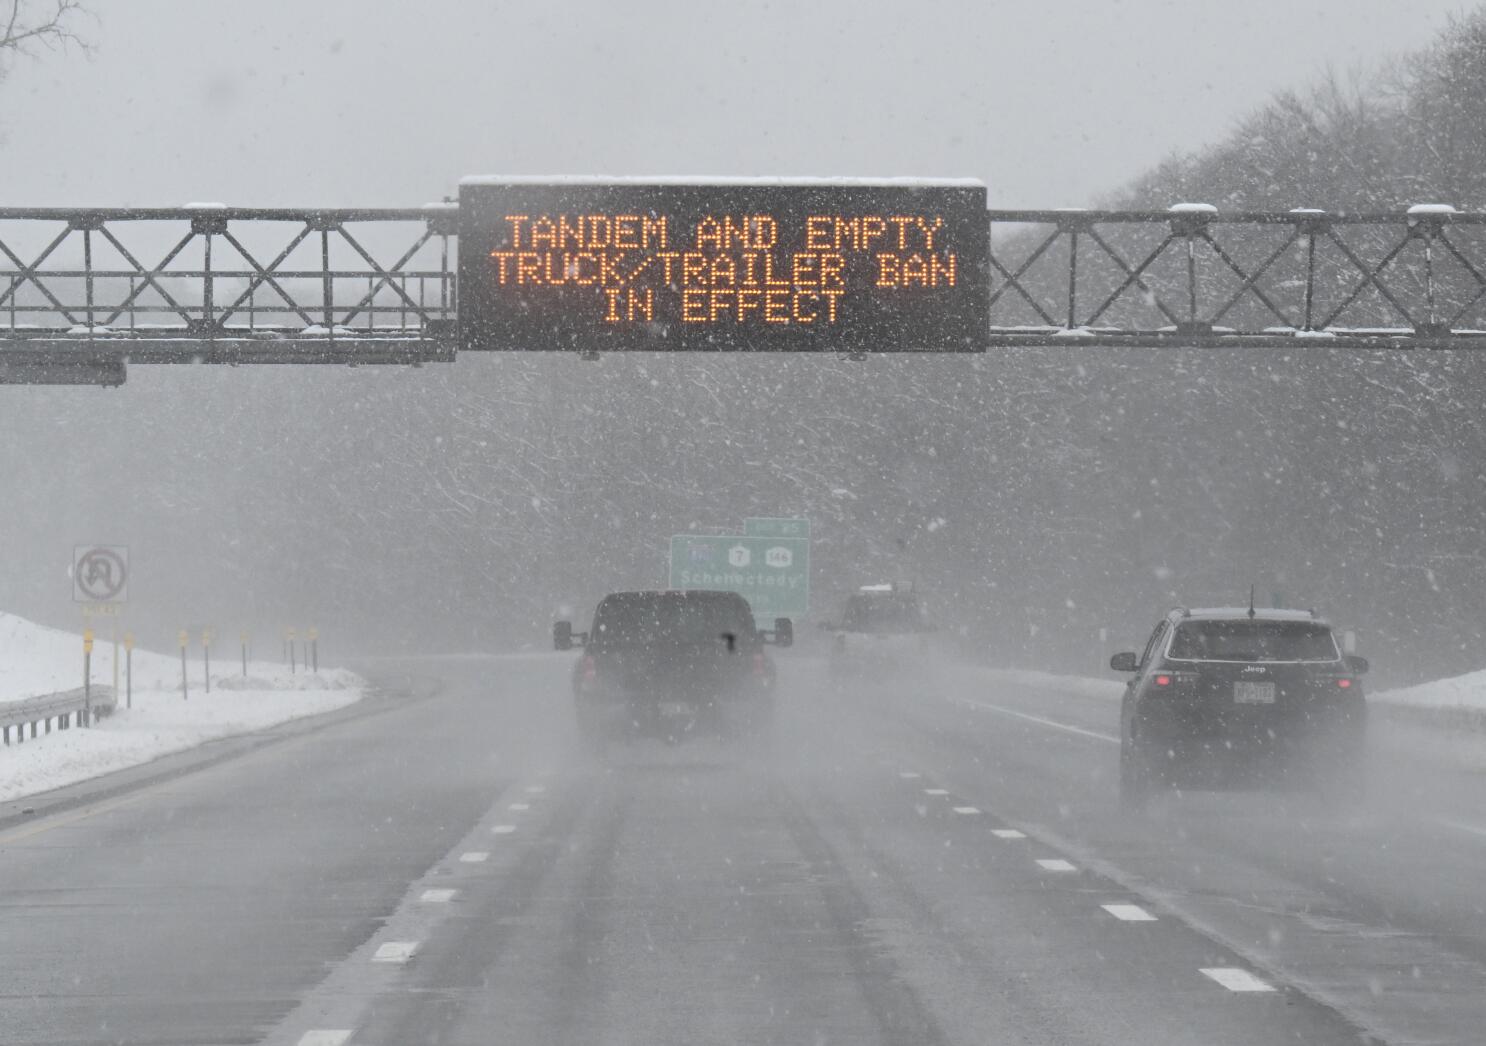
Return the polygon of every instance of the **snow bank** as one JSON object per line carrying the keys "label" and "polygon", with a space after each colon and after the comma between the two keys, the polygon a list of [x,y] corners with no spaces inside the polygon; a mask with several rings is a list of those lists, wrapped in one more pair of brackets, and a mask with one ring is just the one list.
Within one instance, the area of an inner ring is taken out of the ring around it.
{"label": "snow bank", "polygon": [[[1392,708],[1422,710],[1479,719],[1486,725],[1486,669],[1456,677],[1437,680],[1417,685],[1367,694],[1367,703]],[[1122,696],[1126,677],[1103,679],[1032,671],[973,668],[977,677],[992,683],[1049,690],[1082,697],[1117,700]]]}
{"label": "snow bank", "polygon": [[[261,730],[289,720],[331,711],[361,699],[365,681],[347,670],[290,673],[288,667],[250,660],[246,679],[239,660],[229,657],[213,665],[211,694],[205,693],[200,647],[193,647],[189,664],[189,698],[181,697],[179,657],[135,649],[133,708],[124,708],[122,665],[117,710],[91,728],[59,731],[0,750],[0,801],[46,791],[147,762],[227,736]],[[0,703],[81,686],[81,639],[78,635],[40,626],[12,615],[0,614]],[[93,682],[102,684],[112,682],[112,644],[101,640],[94,645]]]}
{"label": "snow bank", "polygon": [[1369,696],[1369,701],[1406,708],[1424,708],[1448,711],[1486,713],[1486,671],[1478,671],[1460,676],[1442,679],[1409,687],[1390,690]]}

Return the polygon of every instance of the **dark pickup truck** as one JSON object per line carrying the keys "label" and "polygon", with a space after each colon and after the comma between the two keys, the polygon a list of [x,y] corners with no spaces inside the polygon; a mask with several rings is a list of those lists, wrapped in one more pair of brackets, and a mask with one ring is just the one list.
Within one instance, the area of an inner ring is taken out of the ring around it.
{"label": "dark pickup truck", "polygon": [[794,637],[791,621],[777,618],[773,631],[757,630],[749,602],[737,593],[714,591],[638,591],[609,594],[598,605],[589,632],[575,634],[569,621],[554,624],[554,645],[559,651],[581,646],[584,654],[574,666],[572,682],[579,732],[588,745],[599,748],[614,740],[651,736],[673,744],[699,734],[729,737],[756,735],[767,731],[772,715],[777,672],[765,645],[790,646]]}

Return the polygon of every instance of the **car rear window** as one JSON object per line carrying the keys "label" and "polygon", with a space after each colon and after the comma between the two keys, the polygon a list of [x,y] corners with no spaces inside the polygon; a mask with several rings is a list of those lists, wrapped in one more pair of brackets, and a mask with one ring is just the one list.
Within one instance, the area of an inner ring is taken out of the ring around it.
{"label": "car rear window", "polygon": [[1329,626],[1309,622],[1204,620],[1200,621],[1184,621],[1177,625],[1168,649],[1168,657],[1180,660],[1242,661],[1335,661],[1340,655]]}
{"label": "car rear window", "polygon": [[921,612],[916,600],[902,597],[858,595],[849,598],[843,615],[842,628],[848,631],[887,633],[902,633],[919,631],[922,621]]}
{"label": "car rear window", "polygon": [[605,597],[596,610],[592,633],[595,640],[604,646],[663,645],[686,645],[715,643],[725,634],[732,634],[742,639],[752,638],[754,631],[752,616],[745,601],[729,595],[689,593],[622,593]]}

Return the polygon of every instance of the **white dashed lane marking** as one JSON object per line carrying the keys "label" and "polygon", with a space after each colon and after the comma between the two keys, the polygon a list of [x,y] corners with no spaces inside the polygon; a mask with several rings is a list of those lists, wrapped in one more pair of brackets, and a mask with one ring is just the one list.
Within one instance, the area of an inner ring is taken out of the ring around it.
{"label": "white dashed lane marking", "polygon": [[977,815],[981,813],[979,809],[973,806],[956,806],[952,808],[954,813],[964,815]]}
{"label": "white dashed lane marking", "polygon": [[453,889],[434,888],[424,890],[420,896],[419,901],[425,903],[450,903],[458,892]]}
{"label": "white dashed lane marking", "polygon": [[1046,871],[1061,872],[1073,872],[1077,870],[1075,866],[1066,860],[1062,859],[1038,859],[1037,864]]}
{"label": "white dashed lane marking", "polygon": [[1137,905],[1131,904],[1105,904],[1100,907],[1121,921],[1134,922],[1144,922],[1157,921],[1156,917]]}
{"label": "white dashed lane marking", "polygon": [[525,787],[525,792],[530,795],[539,795],[547,791],[544,785],[533,785]]}
{"label": "white dashed lane marking", "polygon": [[1275,992],[1274,987],[1246,970],[1239,968],[1201,968],[1200,972],[1229,990],[1237,992]]}
{"label": "white dashed lane marking", "polygon": [[489,852],[483,852],[477,851],[462,853],[459,859],[461,863],[478,863],[485,862],[490,856]]}
{"label": "white dashed lane marking", "polygon": [[1025,833],[1015,829],[1006,829],[993,829],[992,834],[1001,839],[1026,839]]}
{"label": "white dashed lane marking", "polygon": [[968,706],[992,711],[1077,735],[1117,744],[1121,743],[1119,737],[1087,729],[1033,715],[985,702],[963,699],[959,703]]}
{"label": "white dashed lane marking", "polygon": [[914,780],[919,779],[921,775],[915,772],[909,771],[901,771],[898,776],[903,779],[908,780]]}
{"label": "white dashed lane marking", "polygon": [[508,808],[510,811],[517,812],[522,812],[531,809],[528,803],[511,803]]}
{"label": "white dashed lane marking", "polygon": [[516,832],[516,826],[509,824],[492,825],[491,832],[494,834],[510,834]]}
{"label": "white dashed lane marking", "polygon": [[946,796],[949,794],[947,790],[936,788],[931,788],[927,789],[924,789],[924,794],[934,796]]}
{"label": "white dashed lane marking", "polygon": [[305,1032],[298,1042],[298,1046],[343,1046],[350,1038],[352,1031],[348,1029],[316,1029]]}
{"label": "white dashed lane marking", "polygon": [[373,957],[373,961],[388,963],[404,963],[410,960],[418,949],[418,942],[410,941],[388,941],[379,946]]}

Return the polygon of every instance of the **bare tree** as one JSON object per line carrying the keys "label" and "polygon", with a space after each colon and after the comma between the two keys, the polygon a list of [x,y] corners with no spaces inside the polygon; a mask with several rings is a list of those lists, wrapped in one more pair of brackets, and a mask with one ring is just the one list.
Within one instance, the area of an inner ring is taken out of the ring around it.
{"label": "bare tree", "polygon": [[0,0],[0,78],[4,74],[6,60],[16,55],[33,56],[39,49],[57,49],[72,45],[87,47],[73,27],[84,8],[81,0]]}

